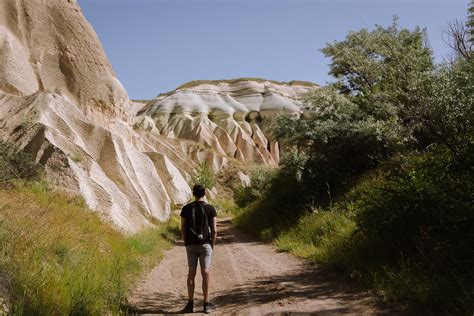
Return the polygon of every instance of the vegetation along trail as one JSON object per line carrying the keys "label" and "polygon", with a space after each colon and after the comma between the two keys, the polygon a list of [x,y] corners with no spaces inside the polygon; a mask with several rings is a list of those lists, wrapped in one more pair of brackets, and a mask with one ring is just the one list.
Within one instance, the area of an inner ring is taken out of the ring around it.
{"label": "vegetation along trail", "polygon": [[[376,299],[369,292],[362,290],[350,281],[320,268],[290,254],[276,252],[272,246],[260,242],[236,229],[228,219],[218,221],[218,243],[215,249],[211,271],[211,282],[212,300],[218,309],[212,314],[243,314],[247,315],[308,313],[321,315],[346,314],[380,314],[384,313]],[[186,282],[187,272],[186,257],[182,242],[166,252],[163,261],[143,278],[131,295],[130,302],[133,311],[142,314],[162,314],[175,313],[182,309],[186,301]],[[198,272],[196,282],[195,311],[199,313],[202,309],[201,279]]]}

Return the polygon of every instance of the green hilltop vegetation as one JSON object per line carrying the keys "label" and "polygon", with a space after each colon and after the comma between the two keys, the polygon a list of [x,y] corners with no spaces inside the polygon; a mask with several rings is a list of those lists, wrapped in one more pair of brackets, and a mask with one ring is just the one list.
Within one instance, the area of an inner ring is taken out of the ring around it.
{"label": "green hilltop vegetation", "polygon": [[414,312],[471,315],[474,311],[474,213],[472,195],[474,191],[474,53],[462,54],[455,52],[452,61],[437,65],[433,61],[432,51],[427,45],[426,33],[420,27],[412,30],[401,27],[395,18],[389,27],[378,26],[349,33],[343,40],[330,43],[321,51],[331,60],[330,73],[335,79],[334,83],[307,94],[305,102],[305,114],[301,117],[280,115],[274,123],[274,134],[287,148],[278,170],[256,169],[251,175],[252,186],[236,190],[235,201],[240,208],[235,219],[238,226],[276,244],[281,251],[287,251],[344,272],[377,291],[388,302],[399,309]]}
{"label": "green hilltop vegetation", "polygon": [[9,313],[15,315],[87,315],[126,314],[126,300],[130,289],[143,271],[155,265],[162,255],[162,250],[170,247],[177,234],[177,220],[173,218],[169,223],[164,223],[155,228],[145,229],[136,234],[126,235],[112,228],[112,225],[87,208],[82,198],[77,196],[70,196],[53,190],[42,178],[42,167],[31,160],[29,155],[12,145],[0,141],[0,277],[2,284],[0,291],[0,298],[9,302]]}

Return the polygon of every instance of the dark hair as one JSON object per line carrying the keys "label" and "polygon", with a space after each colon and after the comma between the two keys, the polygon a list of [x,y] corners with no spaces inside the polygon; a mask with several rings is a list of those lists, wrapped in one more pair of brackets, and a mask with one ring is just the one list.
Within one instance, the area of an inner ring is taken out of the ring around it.
{"label": "dark hair", "polygon": [[196,198],[200,198],[204,196],[205,194],[205,187],[199,184],[195,184],[197,185],[194,185],[192,190],[193,194]]}

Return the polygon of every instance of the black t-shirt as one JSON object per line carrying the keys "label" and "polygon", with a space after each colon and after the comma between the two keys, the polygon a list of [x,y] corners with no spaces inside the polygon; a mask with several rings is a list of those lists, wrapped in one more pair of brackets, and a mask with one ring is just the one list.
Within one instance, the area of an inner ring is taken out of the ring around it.
{"label": "black t-shirt", "polygon": [[[193,203],[199,203],[206,215],[208,220],[209,230],[212,226],[216,216],[217,216],[215,208],[211,205],[203,201],[195,201],[184,206],[181,212],[180,216],[185,219],[185,245],[198,244],[210,244],[211,240],[210,238],[211,234],[206,234],[209,236],[204,240],[199,240],[191,233],[191,229],[193,226],[192,209]],[[202,221],[202,214],[195,214],[196,227],[201,227]]]}

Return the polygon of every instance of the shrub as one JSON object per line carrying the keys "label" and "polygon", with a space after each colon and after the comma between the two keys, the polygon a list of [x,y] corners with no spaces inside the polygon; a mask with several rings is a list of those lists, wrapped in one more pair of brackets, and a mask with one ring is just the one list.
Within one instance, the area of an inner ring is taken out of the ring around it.
{"label": "shrub", "polygon": [[203,185],[206,189],[212,189],[215,185],[215,176],[213,172],[208,166],[205,162],[200,162],[195,170],[195,174],[192,179],[192,183],[191,187],[197,184]]}
{"label": "shrub", "polygon": [[263,196],[264,192],[268,190],[271,180],[275,173],[275,169],[264,167],[256,167],[251,170],[250,175],[250,186],[243,186],[239,188],[234,192],[235,200],[236,204],[240,207],[245,207]]}
{"label": "shrub", "polygon": [[42,172],[42,167],[32,159],[31,155],[23,151],[11,143],[0,141],[0,184],[5,184],[15,179],[36,180],[39,178]]}
{"label": "shrub", "polygon": [[[358,237],[366,250],[368,249],[378,257],[374,262],[362,249],[355,261],[359,262],[357,269],[368,271],[378,270],[378,276],[374,282],[381,284],[392,300],[399,301],[410,300],[412,305],[419,305],[452,310],[466,310],[473,300],[474,268],[474,255],[471,249],[474,242],[474,235],[471,230],[474,225],[474,211],[472,206],[473,178],[472,172],[456,168],[448,149],[441,147],[432,147],[430,151],[417,155],[411,155],[401,162],[401,167],[391,167],[382,178],[377,181],[368,182],[355,188],[349,197],[357,211],[356,221],[359,228]],[[412,289],[419,285],[426,294],[414,296]],[[385,271],[379,271],[381,266],[385,266]],[[418,281],[412,283],[408,278]]]}
{"label": "shrub", "polygon": [[[289,168],[285,165],[287,171],[292,171],[293,176],[301,179],[310,190],[305,190],[307,198],[316,200],[322,206],[330,204],[334,198],[342,194],[365,172],[375,168],[380,160],[386,159],[401,146],[404,132],[402,127],[398,124],[396,113],[372,115],[332,88],[328,87],[316,91],[307,96],[305,113],[301,117],[289,116],[281,116],[277,118],[274,128],[276,135],[291,144],[297,144],[300,160],[298,168]],[[384,112],[389,112],[394,109],[387,108]]]}
{"label": "shrub", "polygon": [[211,201],[211,203],[216,209],[218,216],[236,216],[241,210],[241,208],[237,205],[233,199],[227,198],[218,198],[216,199]]}
{"label": "shrub", "polygon": [[[288,175],[284,169],[280,169],[267,174],[262,179],[263,187],[259,187],[253,183],[251,187],[255,185],[256,187],[253,191],[249,189],[250,194],[246,196],[245,206],[235,219],[235,222],[241,227],[250,232],[261,236],[268,240],[277,236],[279,232],[297,222],[299,218],[307,208],[304,207],[309,203],[304,193],[304,187],[301,182],[296,177]],[[240,200],[237,204],[242,203]],[[257,191],[257,194],[252,193]]]}

